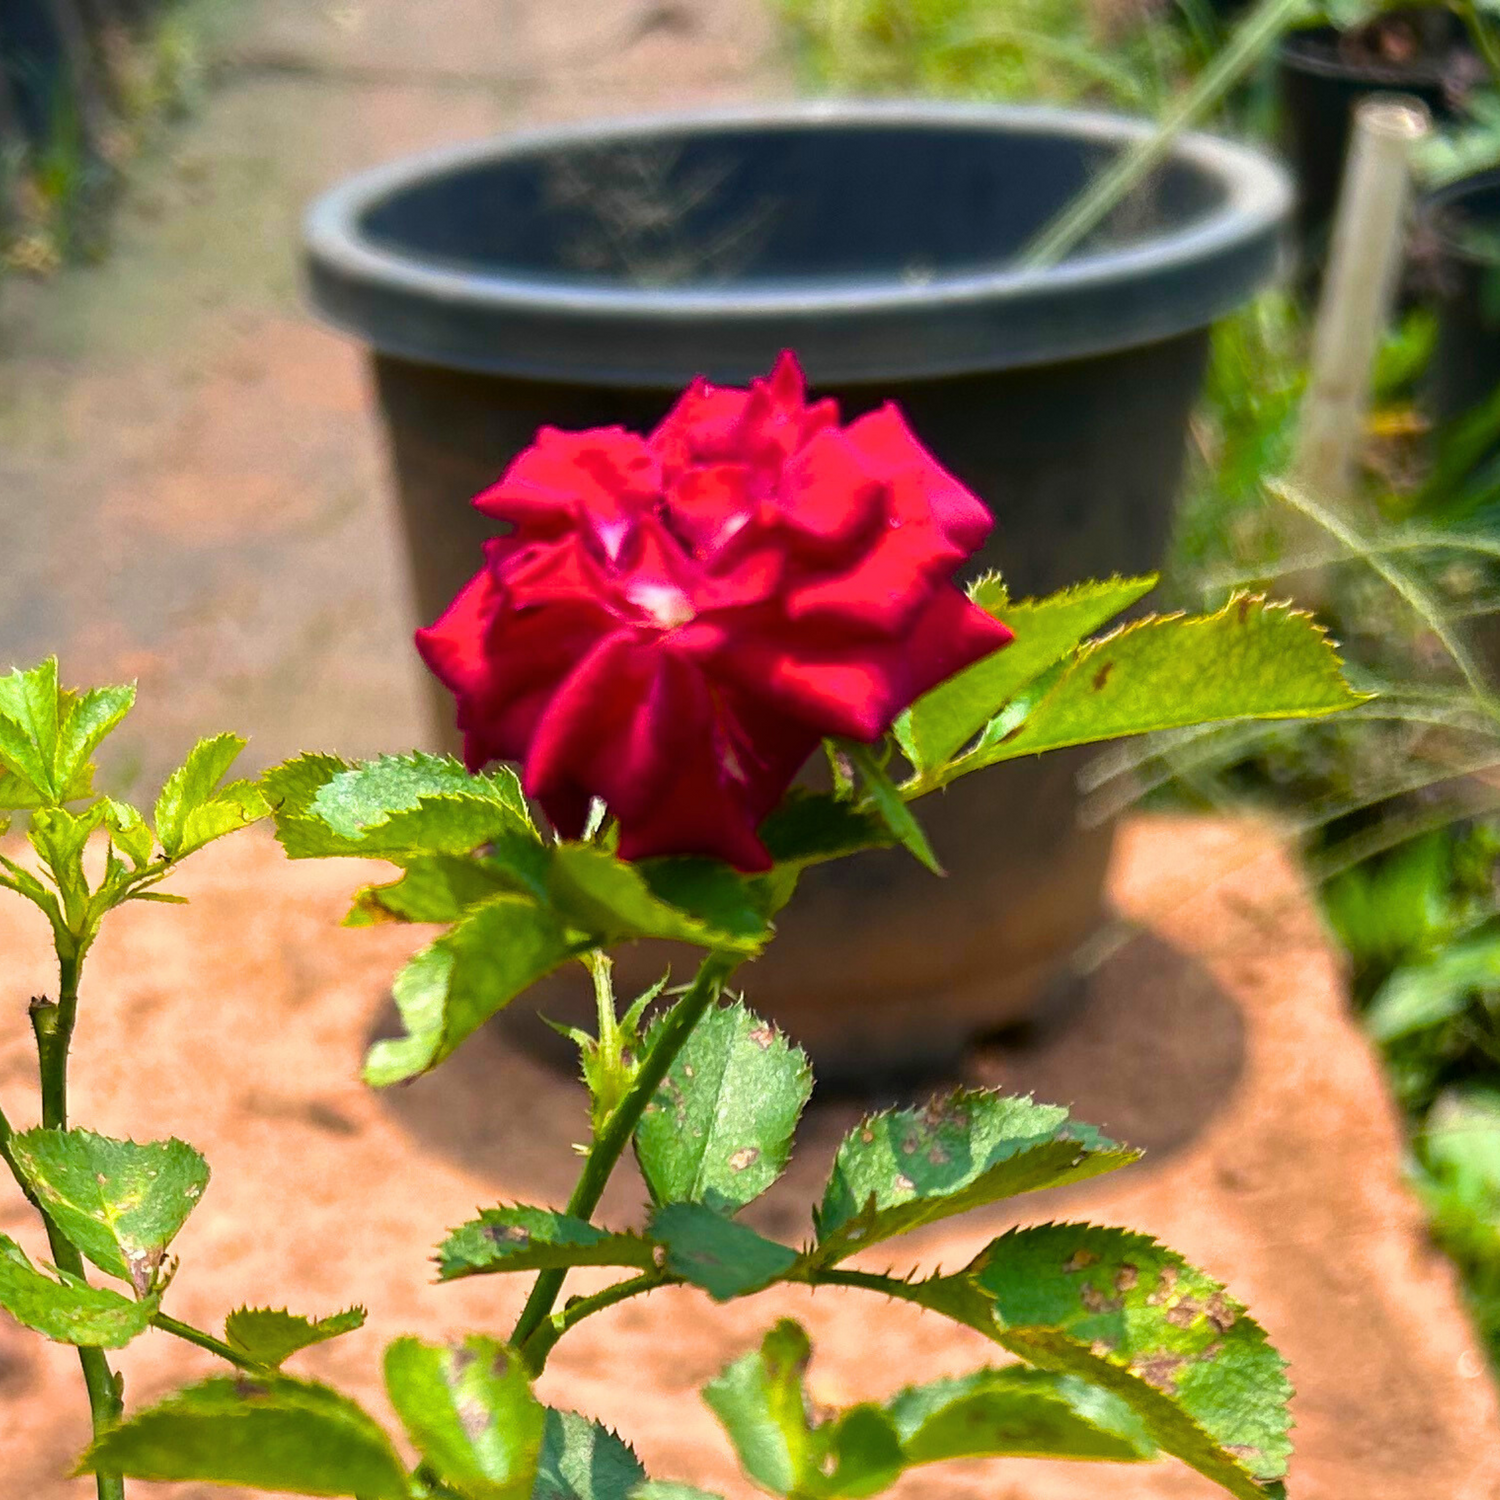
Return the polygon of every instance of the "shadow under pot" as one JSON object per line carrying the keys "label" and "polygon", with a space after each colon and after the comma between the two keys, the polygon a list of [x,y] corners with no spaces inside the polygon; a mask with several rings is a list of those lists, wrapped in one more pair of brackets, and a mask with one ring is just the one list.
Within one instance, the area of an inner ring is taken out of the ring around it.
{"label": "shadow under pot", "polygon": [[[1090,577],[1156,568],[1165,552],[1190,410],[1200,387],[1209,325],[1273,275],[1291,193],[1280,170],[1257,152],[1199,135],[1182,136],[1165,166],[1088,243],[1051,271],[1014,270],[1015,254],[1089,179],[1151,130],[1147,123],[1069,111],[927,104],[814,104],[587,125],[513,137],[406,161],[343,184],[313,207],[307,223],[307,272],[318,311],[371,346],[421,623],[433,620],[477,567],[491,524],[467,505],[545,425],[651,427],[694,374],[737,385],[767,371],[782,348],[797,351],[815,394],[837,396],[845,419],[895,399],[930,450],[993,508],[998,525],[969,574],[1000,567],[1016,598]],[[866,1082],[948,1068],[972,1035],[1031,1018],[1061,992],[1070,956],[1101,922],[1110,830],[1077,827],[1076,754],[1061,754],[976,776],[919,804],[947,878],[934,879],[901,850],[871,852],[807,872],[767,954],[738,975],[751,1004],[806,1046],[825,1081]],[[502,1013],[501,1023],[533,1049],[566,1048],[534,1015],[591,1016],[587,976],[574,965]],[[648,985],[668,962],[685,979],[693,958],[643,946],[619,955],[621,991]],[[433,743],[452,748],[452,701],[434,684]]]}
{"label": "shadow under pot", "polygon": [[1277,73],[1284,149],[1297,187],[1296,228],[1303,269],[1311,284],[1325,256],[1358,105],[1375,94],[1396,93],[1421,100],[1436,121],[1452,120],[1462,113],[1463,99],[1484,73],[1459,20],[1438,6],[1387,15],[1368,26],[1348,31],[1325,25],[1292,31],[1280,44]]}

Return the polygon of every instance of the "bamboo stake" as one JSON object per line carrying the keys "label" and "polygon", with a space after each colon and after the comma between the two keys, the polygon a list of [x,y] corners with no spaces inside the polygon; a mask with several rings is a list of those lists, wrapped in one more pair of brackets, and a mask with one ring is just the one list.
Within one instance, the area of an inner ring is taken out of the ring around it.
{"label": "bamboo stake", "polygon": [[1301,410],[1290,469],[1292,482],[1327,506],[1348,500],[1369,406],[1373,365],[1389,319],[1402,258],[1410,193],[1412,148],[1431,128],[1427,109],[1420,101],[1396,95],[1376,95],[1358,107],[1333,233],[1330,256],[1314,331],[1308,386]]}

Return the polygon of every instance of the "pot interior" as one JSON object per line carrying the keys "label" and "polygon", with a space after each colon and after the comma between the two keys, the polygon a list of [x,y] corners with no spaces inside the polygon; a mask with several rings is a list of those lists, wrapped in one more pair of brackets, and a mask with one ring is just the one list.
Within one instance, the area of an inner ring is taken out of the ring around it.
{"label": "pot interior", "polygon": [[[390,191],[365,209],[357,227],[370,243],[389,253],[458,271],[579,287],[761,288],[792,283],[920,286],[939,279],[1000,270],[1121,149],[1119,143],[1083,133],[973,125],[810,121],[783,124],[658,128],[591,141],[570,139],[474,158]],[[1189,226],[1224,205],[1227,186],[1204,166],[1180,157],[1171,161],[1083,249],[1130,246]]]}

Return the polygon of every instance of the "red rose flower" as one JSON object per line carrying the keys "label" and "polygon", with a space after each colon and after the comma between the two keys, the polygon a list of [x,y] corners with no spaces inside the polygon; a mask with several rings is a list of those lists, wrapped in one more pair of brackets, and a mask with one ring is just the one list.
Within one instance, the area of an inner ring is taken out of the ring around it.
{"label": "red rose flower", "polygon": [[756,871],[770,862],[755,832],[824,735],[873,742],[918,695],[1011,640],[1009,630],[968,600],[950,579],[993,525],[986,508],[923,449],[892,405],[840,427],[834,402],[806,403],[803,373],[785,353],[769,377],[742,391],[695,381],[649,439],[612,427],[568,434],[549,427],[474,504],[514,529],[487,544],[485,566],[416,645],[430,668],[455,694],[470,769],[500,758],[522,764],[524,785],[566,837],[580,834],[592,796],[602,798],[619,823],[621,857],[701,853]]}

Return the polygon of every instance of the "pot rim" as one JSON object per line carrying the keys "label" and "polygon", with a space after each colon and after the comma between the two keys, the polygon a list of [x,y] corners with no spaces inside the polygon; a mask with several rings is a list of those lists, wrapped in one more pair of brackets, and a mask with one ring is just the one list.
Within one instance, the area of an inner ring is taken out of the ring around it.
{"label": "pot rim", "polygon": [[[1460,206],[1470,193],[1494,190],[1500,193],[1500,167],[1493,167],[1455,179],[1430,193],[1423,204],[1423,217],[1432,241],[1447,255],[1468,264],[1490,267],[1497,265],[1497,260],[1478,255],[1460,238],[1451,222],[1450,212]],[[1496,221],[1500,223],[1500,203],[1493,214]]]}
{"label": "pot rim", "polygon": [[[1205,327],[1278,270],[1293,188],[1282,166],[1258,150],[1196,131],[1178,136],[1170,155],[1225,185],[1225,201],[1186,225],[1130,245],[1069,258],[1055,268],[938,274],[917,286],[888,277],[782,280],[773,287],[608,287],[537,274],[447,267],[369,240],[359,221],[379,201],[434,176],[552,149],[648,142],[660,136],[745,129],[796,131],[818,126],[985,130],[1019,135],[1060,134],[1092,142],[1128,145],[1152,135],[1152,122],[1115,114],[1046,106],[836,100],[647,114],[536,128],[409,156],[348,178],[314,201],[304,219],[305,265],[313,304],[324,318],[388,354],[477,372],[643,386],[676,385],[696,371],[683,368],[681,329],[702,328],[701,345],[712,346],[717,369],[763,369],[769,323],[820,380],[967,373],[1107,352]],[[951,337],[962,322],[988,310],[990,332],[1003,305],[1008,325],[1052,321],[1051,338],[1006,338],[986,356],[971,338]],[[668,334],[667,347],[639,347],[625,359],[611,341],[650,329]],[[497,341],[479,348],[456,325],[476,316]],[[549,351],[534,342],[547,332],[565,332],[565,348]],[[1083,315],[1058,319],[1059,305],[1070,300]],[[919,320],[925,336],[914,353],[909,344]],[[1134,291],[1122,318],[1119,292]],[[934,337],[934,319],[950,336]]]}
{"label": "pot rim", "polygon": [[1426,57],[1409,64],[1369,62],[1354,62],[1339,55],[1336,45],[1343,32],[1332,24],[1295,28],[1284,36],[1277,49],[1281,65],[1310,75],[1379,88],[1445,87],[1448,78],[1447,65],[1454,55],[1467,51],[1464,41],[1451,42],[1441,59]]}

